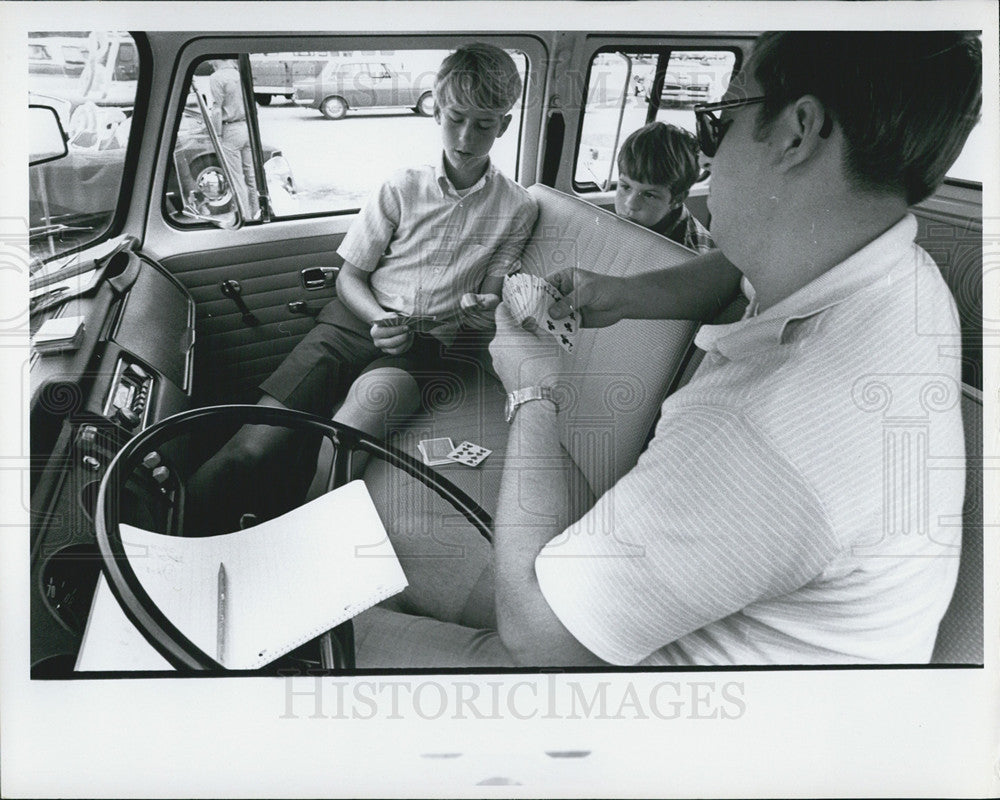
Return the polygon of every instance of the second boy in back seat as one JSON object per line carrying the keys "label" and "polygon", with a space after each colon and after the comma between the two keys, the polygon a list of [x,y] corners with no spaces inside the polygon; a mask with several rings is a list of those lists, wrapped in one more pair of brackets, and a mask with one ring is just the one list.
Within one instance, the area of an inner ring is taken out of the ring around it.
{"label": "second boy in back seat", "polygon": [[699,253],[706,252],[714,247],[710,234],[683,204],[700,173],[697,142],[694,136],[681,128],[660,122],[653,122],[638,129],[628,136],[620,149],[617,157],[619,176],[615,198],[615,210],[617,214],[652,230]]}
{"label": "second boy in back seat", "polygon": [[[477,43],[462,46],[444,60],[435,81],[435,118],[441,129],[444,150],[439,163],[399,171],[373,193],[337,251],[345,259],[337,281],[338,295],[319,314],[317,323],[261,387],[264,393],[259,403],[328,415],[365,367],[392,365],[396,370],[379,370],[379,380],[408,380],[408,372],[433,369],[465,325],[474,328],[490,327],[504,276],[520,253],[537,217],[537,206],[527,191],[498,171],[490,162],[489,151],[511,122],[510,110],[520,96],[522,83],[511,56],[495,46]],[[211,534],[233,529],[241,514],[257,512],[256,503],[268,500],[268,487],[253,486],[258,464],[290,440],[288,430],[279,426],[245,426],[189,480],[190,521]],[[337,419],[357,424],[358,410],[347,407]],[[409,399],[417,396],[393,386],[393,392]]]}

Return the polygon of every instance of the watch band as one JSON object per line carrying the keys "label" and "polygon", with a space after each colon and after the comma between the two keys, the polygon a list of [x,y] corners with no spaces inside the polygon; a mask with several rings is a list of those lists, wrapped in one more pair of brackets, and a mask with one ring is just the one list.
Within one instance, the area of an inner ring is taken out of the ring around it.
{"label": "watch band", "polygon": [[509,393],[507,396],[505,406],[505,418],[508,423],[512,422],[517,409],[522,405],[533,400],[547,400],[552,402],[558,413],[558,406],[553,399],[551,387],[541,386],[534,386],[519,389]]}

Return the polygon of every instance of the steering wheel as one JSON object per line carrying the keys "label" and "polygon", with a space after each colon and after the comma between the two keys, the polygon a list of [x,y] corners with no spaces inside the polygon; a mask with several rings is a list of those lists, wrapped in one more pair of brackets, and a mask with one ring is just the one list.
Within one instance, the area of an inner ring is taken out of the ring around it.
{"label": "steering wheel", "polygon": [[[256,405],[224,405],[196,409],[176,414],[143,431],[124,446],[113,459],[100,485],[95,516],[95,526],[104,574],[123,611],[148,642],[178,671],[220,671],[226,668],[190,641],[160,610],[145,591],[126,556],[120,530],[123,500],[128,494],[126,485],[138,475],[145,475],[160,497],[169,505],[165,517],[177,520],[184,512],[184,484],[166,468],[156,475],[149,466],[161,458],[160,451],[174,440],[196,434],[200,425],[214,429],[226,425],[279,425],[301,433],[317,434],[332,441],[334,453],[326,485],[327,492],[346,483],[353,470],[355,453],[367,453],[406,473],[438,494],[462,514],[487,540],[491,540],[491,518],[482,508],[456,486],[414,458],[362,432],[318,416],[294,410]],[[353,627],[350,620],[320,637],[319,646],[322,666],[329,669],[354,667]]]}

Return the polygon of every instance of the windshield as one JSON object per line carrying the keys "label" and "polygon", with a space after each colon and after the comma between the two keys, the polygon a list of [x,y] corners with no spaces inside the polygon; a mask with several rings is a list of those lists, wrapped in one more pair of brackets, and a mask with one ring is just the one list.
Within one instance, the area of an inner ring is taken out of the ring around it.
{"label": "windshield", "polygon": [[68,32],[53,33],[37,32],[29,33],[29,104],[51,106],[56,110],[68,138],[68,155],[63,158],[29,167],[30,252],[34,274],[50,259],[104,238],[111,227],[121,190],[125,158],[139,74],[138,49],[129,33],[112,31]]}

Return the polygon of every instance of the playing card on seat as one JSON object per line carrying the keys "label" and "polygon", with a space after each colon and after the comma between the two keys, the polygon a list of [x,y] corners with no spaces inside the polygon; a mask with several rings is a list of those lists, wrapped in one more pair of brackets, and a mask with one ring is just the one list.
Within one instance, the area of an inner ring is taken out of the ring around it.
{"label": "playing card on seat", "polygon": [[447,456],[455,449],[452,439],[445,437],[426,440],[421,440],[418,444],[418,448],[425,464],[429,466],[435,466],[452,463],[452,459]]}
{"label": "playing card on seat", "polygon": [[449,454],[447,458],[453,461],[472,467],[476,466],[482,462],[492,451],[468,441],[464,441]]}

